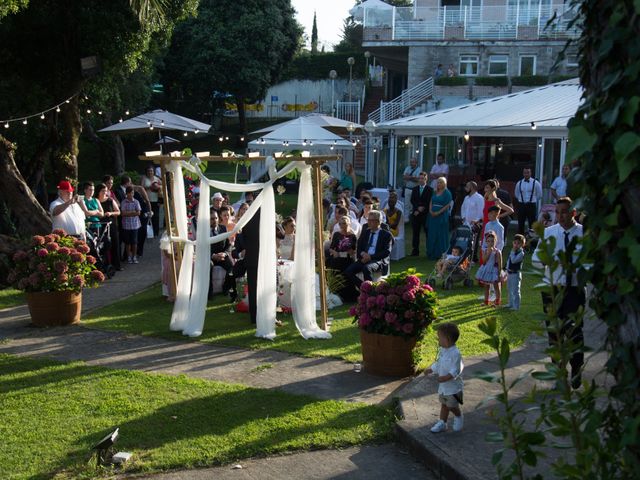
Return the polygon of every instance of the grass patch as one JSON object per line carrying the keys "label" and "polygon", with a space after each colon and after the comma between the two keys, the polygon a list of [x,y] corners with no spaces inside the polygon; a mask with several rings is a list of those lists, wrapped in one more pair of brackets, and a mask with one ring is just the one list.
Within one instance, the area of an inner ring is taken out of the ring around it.
{"label": "grass patch", "polygon": [[0,424],[0,436],[3,446],[0,450],[0,478],[94,478],[112,473],[106,470],[96,470],[90,447],[115,427],[121,427],[117,449],[133,452],[135,456],[126,467],[127,472],[148,472],[224,464],[255,456],[265,456],[287,451],[337,447],[386,440],[391,437],[394,418],[389,408],[334,401],[321,401],[308,397],[202,380],[90,366],[80,362],[66,363],[0,354],[0,410],[3,418]]}
{"label": "grass patch", "polygon": [[251,370],[254,372],[258,373],[263,371],[268,370],[274,367],[275,366],[271,363],[267,363],[258,366]]}
{"label": "grass patch", "polygon": [[[272,341],[255,338],[255,327],[248,322],[248,314],[230,313],[229,304],[219,295],[208,304],[203,334],[196,341],[215,344],[230,345],[254,349],[274,349],[309,356],[324,356],[341,358],[351,362],[362,361],[359,334],[348,313],[349,304],[330,310],[332,338],[327,340],[304,340],[297,331],[291,315],[278,314],[284,325],[277,329],[277,337]],[[481,342],[485,337],[477,328],[479,323],[489,316],[495,316],[504,335],[509,341],[512,348],[520,346],[538,325],[542,314],[540,295],[533,287],[540,279],[529,272],[530,255],[526,255],[523,275],[521,311],[515,312],[503,309],[491,309],[481,305],[482,288],[478,286],[465,287],[460,283],[455,284],[452,290],[443,290],[441,284],[436,285],[440,301],[440,313],[442,320],[456,323],[460,327],[461,334],[458,344],[463,356],[473,356],[491,352],[490,348]],[[94,312],[83,321],[89,326],[184,341],[192,340],[168,329],[172,307],[169,303],[160,301],[160,287],[153,288]],[[433,268],[434,262],[421,257],[408,257],[392,263],[392,269],[397,272],[414,266],[426,278]],[[429,332],[418,348],[419,367],[424,368],[434,360],[437,350],[437,339],[434,333]],[[410,251],[411,230],[409,225],[405,237]],[[507,300],[506,289],[503,289],[503,301]],[[475,273],[475,267],[472,271],[472,278]]]}
{"label": "grass patch", "polygon": [[8,288],[0,290],[0,310],[25,304],[26,300],[23,292],[12,288]]}

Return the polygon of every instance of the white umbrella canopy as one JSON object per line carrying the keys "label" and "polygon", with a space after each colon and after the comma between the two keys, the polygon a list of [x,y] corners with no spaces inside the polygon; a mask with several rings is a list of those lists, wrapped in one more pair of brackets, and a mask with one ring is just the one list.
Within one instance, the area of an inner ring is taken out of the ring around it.
{"label": "white umbrella canopy", "polygon": [[206,133],[210,128],[209,124],[204,123],[163,110],[157,110],[151,111],[112,125],[102,129],[98,132],[113,133],[140,133],[155,129],[159,130],[173,130],[197,133],[201,132]]}
{"label": "white umbrella canopy", "polygon": [[181,141],[172,137],[168,136],[163,136],[158,140],[157,141],[153,143],[157,145],[162,145],[170,143],[180,143]]}
{"label": "white umbrella canopy", "polygon": [[383,11],[389,11],[393,9],[393,5],[391,5],[383,1],[379,0],[365,0],[365,1],[355,6],[349,10],[349,14],[357,21],[363,21],[365,16],[365,10],[367,9]]}
{"label": "white umbrella canopy", "polygon": [[277,124],[252,132],[250,134],[260,134],[270,132],[290,124],[295,124],[300,123],[308,125],[313,125],[321,127],[336,128],[342,128],[346,129],[351,123],[356,128],[362,128],[361,125],[334,117],[321,114],[310,114],[312,115],[303,116]]}
{"label": "white umbrella canopy", "polygon": [[[252,148],[263,148],[266,146],[282,146],[289,149],[297,148],[312,151],[314,146],[323,147],[328,147],[333,146],[340,149],[354,149],[352,143],[345,139],[321,127],[304,123],[299,118],[296,122],[287,122],[282,126],[257,139],[249,142],[248,146]],[[282,144],[286,142],[286,146]]]}

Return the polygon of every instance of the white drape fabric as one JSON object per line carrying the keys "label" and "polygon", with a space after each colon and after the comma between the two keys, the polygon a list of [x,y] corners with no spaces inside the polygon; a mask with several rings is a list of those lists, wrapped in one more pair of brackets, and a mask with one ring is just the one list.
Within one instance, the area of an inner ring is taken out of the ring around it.
{"label": "white drape fabric", "polygon": [[[292,308],[297,328],[304,338],[330,338],[329,334],[319,329],[315,320],[315,297],[314,292],[315,266],[313,242],[313,197],[310,168],[303,162],[291,162],[280,171],[276,171],[274,158],[269,157],[266,162],[270,180],[263,183],[237,184],[208,179],[202,174],[196,158],[189,162],[171,162],[170,169],[174,174],[173,186],[178,236],[170,238],[174,242],[180,242],[185,244],[175,303],[170,325],[170,330],[182,330],[183,334],[194,337],[202,335],[210,277],[210,245],[223,240],[240,230],[261,207],[260,230],[260,249],[257,284],[257,315],[256,336],[273,340],[275,336],[276,307],[277,303],[275,217],[274,182],[297,168],[303,170],[304,179],[298,206],[298,228],[304,230],[301,243],[296,239],[296,259],[303,259],[294,271],[293,285],[302,286]],[[245,214],[231,231],[211,237],[209,219],[210,187],[233,192],[244,192],[262,189]],[[195,242],[187,238],[186,207],[179,205],[184,197],[184,186],[182,182],[182,168],[187,169],[200,177],[200,197],[197,215],[197,237]]]}
{"label": "white drape fabric", "polygon": [[300,333],[305,339],[312,338],[331,338],[331,335],[318,327],[315,314],[315,263],[313,191],[311,177],[311,167],[303,162],[296,162],[301,173],[298,199],[296,236],[294,248],[294,255],[292,293],[292,312],[295,323]]}

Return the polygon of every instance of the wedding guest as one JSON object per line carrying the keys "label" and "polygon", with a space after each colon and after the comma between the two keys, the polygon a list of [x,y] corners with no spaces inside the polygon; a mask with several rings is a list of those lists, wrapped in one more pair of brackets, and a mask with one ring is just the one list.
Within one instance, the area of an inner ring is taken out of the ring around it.
{"label": "wedding guest", "polygon": [[138,200],[134,198],[134,189],[132,185],[127,185],[125,192],[126,196],[121,203],[121,216],[123,220],[123,239],[126,248],[128,263],[135,264],[139,263],[137,254],[138,242],[138,236],[141,226],[139,217],[142,209]]}
{"label": "wedding guest", "polygon": [[418,176],[419,180],[417,186],[413,188],[411,195],[411,204],[412,206],[411,221],[413,233],[412,234],[412,249],[411,256],[419,256],[420,232],[424,229],[425,237],[425,241],[428,236],[427,227],[427,220],[429,207],[433,190],[427,183],[428,179],[428,174],[423,171]]}
{"label": "wedding guest", "polygon": [[154,168],[150,164],[145,171],[145,175],[141,177],[140,184],[146,192],[150,203],[153,214],[151,218],[151,222],[154,234],[157,238],[159,231],[159,221],[160,217],[159,212],[160,198],[160,194],[162,187],[162,181],[159,177],[155,175]]}
{"label": "wedding guest", "polygon": [[[233,271],[232,246],[228,239],[226,239],[211,244],[210,250],[212,266],[221,266],[226,273],[223,285],[223,293],[230,296],[233,303],[237,298],[235,279]],[[226,228],[219,224],[219,219],[218,212],[212,208],[210,212],[210,236],[212,237],[227,232]],[[210,294],[212,293],[210,289]]]}
{"label": "wedding guest", "polygon": [[433,165],[431,170],[429,174],[431,179],[431,187],[435,190],[437,186],[437,179],[442,178],[448,179],[449,171],[449,166],[445,162],[445,158],[443,153],[438,153],[435,164]]}
{"label": "wedding guest", "polygon": [[485,235],[485,239],[481,253],[482,264],[476,274],[476,278],[480,284],[484,287],[484,305],[490,306],[490,287],[493,286],[495,293],[495,301],[494,306],[499,306],[501,303],[501,281],[500,276],[502,269],[502,253],[495,247],[497,237],[494,231],[488,231]]}
{"label": "wedding guest", "polygon": [[100,227],[100,219],[104,214],[99,201],[94,197],[95,187],[94,182],[86,182],[84,185],[84,196],[83,201],[86,211],[85,213],[87,222],[89,222],[89,228],[93,234],[97,233]]}
{"label": "wedding guest", "polygon": [[542,198],[542,187],[539,181],[531,177],[531,168],[528,167],[523,169],[523,179],[517,182],[515,189],[515,195],[517,202],[518,234],[525,234],[525,222],[528,222],[528,228],[532,229],[537,217],[537,207]]}
{"label": "wedding guest", "polygon": [[287,260],[294,260],[295,231],[296,226],[294,217],[289,216],[283,220],[282,225],[284,233],[284,237],[279,242],[280,258]]}
{"label": "wedding guest", "polygon": [[398,195],[396,192],[392,192],[389,194],[387,207],[383,210],[387,223],[392,234],[395,239],[399,234],[399,230],[400,226],[403,221],[403,212],[397,206],[398,199]]}
{"label": "wedding guest", "polygon": [[436,184],[436,188],[432,195],[429,210],[429,215],[427,219],[428,224],[427,249],[427,257],[432,260],[436,260],[440,258],[442,254],[448,250],[449,246],[449,220],[452,198],[450,191],[446,188],[447,184],[446,177],[437,178]]}
{"label": "wedding guest", "polygon": [[357,181],[355,171],[352,164],[348,161],[344,166],[344,170],[341,175],[339,186],[340,191],[348,190],[352,192],[355,188]]}
{"label": "wedding guest", "polygon": [[569,165],[565,164],[562,168],[561,175],[555,178],[550,187],[551,193],[554,203],[556,203],[558,199],[567,195],[567,178],[571,170]]}
{"label": "wedding guest", "polygon": [[419,182],[419,175],[421,171],[421,167],[418,165],[418,161],[416,157],[411,157],[408,165],[403,172],[404,189],[403,191],[405,205],[409,202],[413,188],[417,186]]}
{"label": "wedding guest", "polygon": [[52,218],[52,230],[61,229],[68,234],[85,240],[85,208],[83,203],[79,199],[78,195],[74,195],[74,189],[69,181],[63,180],[57,184],[58,198],[52,202],[49,207],[49,212]]}
{"label": "wedding guest", "polygon": [[[219,216],[219,221],[220,225],[224,226],[227,232],[232,231],[236,224],[235,222],[231,220],[232,216],[231,212],[233,207],[223,205],[220,209]],[[237,234],[234,234],[229,237],[229,242],[233,245]]]}
{"label": "wedding guest", "polygon": [[97,197],[103,209],[103,221],[109,225],[109,231],[110,247],[108,256],[108,264],[112,265],[117,270],[122,270],[120,258],[120,244],[118,224],[118,219],[120,215],[120,210],[116,200],[110,197],[110,193],[108,187],[104,184],[99,184],[97,188]]}

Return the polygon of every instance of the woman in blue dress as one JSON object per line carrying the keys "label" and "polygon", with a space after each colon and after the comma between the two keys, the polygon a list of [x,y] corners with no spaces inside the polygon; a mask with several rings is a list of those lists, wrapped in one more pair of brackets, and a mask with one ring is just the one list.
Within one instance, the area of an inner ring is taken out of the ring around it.
{"label": "woman in blue dress", "polygon": [[430,214],[427,220],[428,229],[427,238],[427,255],[429,259],[436,260],[440,258],[442,254],[448,251],[449,245],[449,221],[452,198],[450,191],[446,187],[447,183],[445,177],[441,177],[437,179],[436,188],[432,195],[431,201],[429,209]]}

